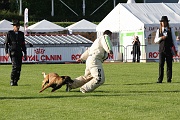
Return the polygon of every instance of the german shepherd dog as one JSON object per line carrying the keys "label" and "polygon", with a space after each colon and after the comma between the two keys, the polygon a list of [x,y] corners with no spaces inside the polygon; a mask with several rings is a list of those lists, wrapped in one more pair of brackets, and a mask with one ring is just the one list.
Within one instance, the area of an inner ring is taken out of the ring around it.
{"label": "german shepherd dog", "polygon": [[55,90],[60,89],[63,85],[68,84],[73,82],[73,80],[68,76],[60,76],[56,73],[53,73],[45,74],[45,72],[42,72],[44,79],[42,82],[43,82],[42,85],[42,89],[38,92],[40,93],[49,87],[52,87],[53,88],[51,92],[54,92]]}

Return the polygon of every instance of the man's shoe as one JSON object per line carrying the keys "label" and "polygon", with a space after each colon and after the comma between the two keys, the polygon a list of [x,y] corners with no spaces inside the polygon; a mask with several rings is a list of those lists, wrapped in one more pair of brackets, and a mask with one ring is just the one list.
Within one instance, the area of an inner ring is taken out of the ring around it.
{"label": "man's shoe", "polygon": [[17,82],[14,82],[14,86],[18,86]]}
{"label": "man's shoe", "polygon": [[18,86],[17,82],[12,80],[10,82],[11,87],[12,86]]}
{"label": "man's shoe", "polygon": [[162,83],[162,81],[157,81],[157,83]]}
{"label": "man's shoe", "polygon": [[14,83],[12,79],[10,82],[11,87],[12,86],[14,86]]}

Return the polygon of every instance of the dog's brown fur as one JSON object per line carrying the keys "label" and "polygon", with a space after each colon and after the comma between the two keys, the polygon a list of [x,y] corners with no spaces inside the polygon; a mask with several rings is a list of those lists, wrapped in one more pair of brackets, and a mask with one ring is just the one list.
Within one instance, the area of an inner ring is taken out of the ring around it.
{"label": "dog's brown fur", "polygon": [[69,76],[60,76],[56,73],[50,73],[46,75],[45,72],[42,72],[44,79],[42,82],[43,82],[42,85],[42,89],[38,92],[41,92],[48,88],[48,87],[52,87],[53,88],[51,92],[53,92],[58,89],[62,87],[64,85],[68,83],[73,82]]}

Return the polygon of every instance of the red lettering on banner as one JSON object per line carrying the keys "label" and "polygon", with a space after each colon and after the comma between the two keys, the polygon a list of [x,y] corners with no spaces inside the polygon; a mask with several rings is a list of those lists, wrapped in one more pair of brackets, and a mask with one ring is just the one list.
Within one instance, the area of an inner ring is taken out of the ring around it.
{"label": "red lettering on banner", "polygon": [[76,59],[80,58],[81,54],[79,54],[73,55],[75,54],[71,55],[71,60],[78,60]]}
{"label": "red lettering on banner", "polygon": [[45,50],[46,49],[44,49],[39,48],[33,51],[37,54],[44,54]]}
{"label": "red lettering on banner", "polygon": [[157,58],[159,54],[159,52],[149,52],[149,58]]}
{"label": "red lettering on banner", "polygon": [[43,61],[51,61],[52,60],[53,61],[58,60],[62,60],[62,56],[60,55],[49,55],[51,56],[46,55],[42,55],[40,59]]}
{"label": "red lettering on banner", "polygon": [[27,56],[27,60],[32,61],[39,61],[38,56],[36,55],[32,56],[31,54],[31,56]]}
{"label": "red lettering on banner", "polygon": [[8,61],[9,57],[5,56],[0,56],[0,61]]}

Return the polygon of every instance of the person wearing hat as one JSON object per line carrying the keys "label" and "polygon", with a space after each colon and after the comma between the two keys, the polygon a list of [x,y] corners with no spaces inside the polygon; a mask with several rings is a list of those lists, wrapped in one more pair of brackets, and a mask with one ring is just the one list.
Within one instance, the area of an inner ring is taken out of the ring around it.
{"label": "person wearing hat", "polygon": [[[177,55],[178,47],[178,46],[176,42],[176,38],[174,29],[169,26],[169,21],[167,16],[162,16],[161,20],[160,21],[160,28],[157,30],[156,35],[154,41],[154,42],[159,44],[159,76],[157,82],[158,83],[162,83],[164,75],[164,66],[166,60],[167,68],[167,82],[170,83],[172,82],[172,68],[173,52],[176,56]],[[172,49],[174,45],[174,53]]]}
{"label": "person wearing hat", "polygon": [[13,30],[8,31],[8,32],[5,39],[5,50],[6,56],[11,58],[12,66],[11,78],[10,83],[11,86],[18,86],[18,80],[20,79],[20,75],[22,63],[23,52],[24,54],[24,58],[26,61],[27,55],[25,43],[24,33],[20,31],[19,32],[20,27],[20,23],[19,20],[13,20]]}
{"label": "person wearing hat", "polygon": [[113,54],[112,47],[112,43],[110,39],[112,32],[109,30],[105,30],[102,36],[96,39],[89,49],[88,49],[82,54],[80,58],[76,60],[76,61],[80,62],[84,60],[86,60],[86,67],[84,76],[77,77],[74,81],[75,82],[68,84],[66,90],[67,92],[72,89],[74,89],[80,87],[80,91],[83,93],[91,92],[93,91],[105,82],[105,78],[104,71],[102,65],[103,62],[108,58],[108,54],[112,56]]}

